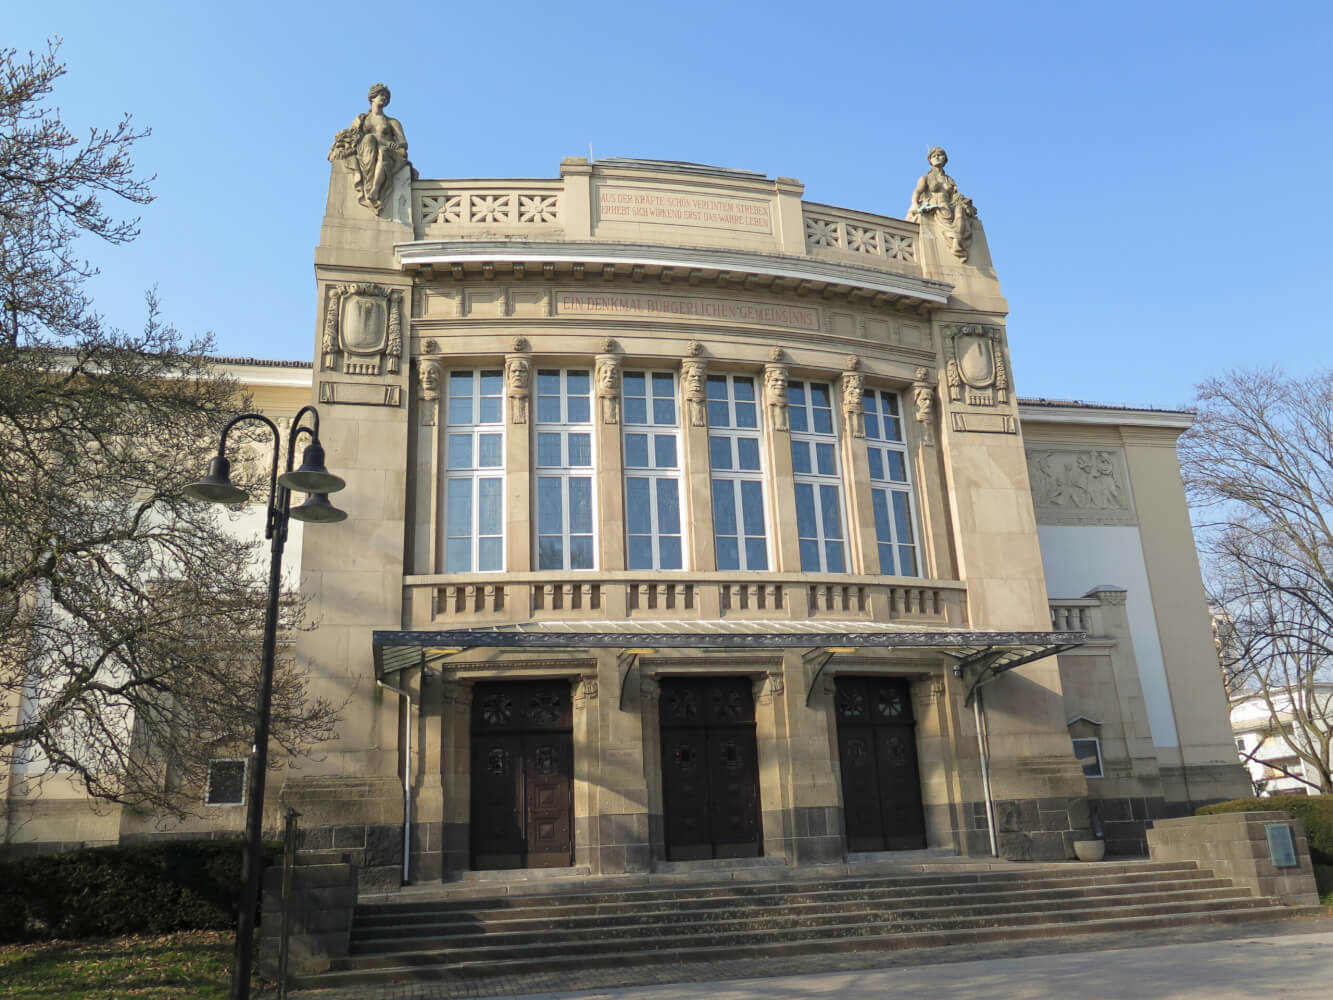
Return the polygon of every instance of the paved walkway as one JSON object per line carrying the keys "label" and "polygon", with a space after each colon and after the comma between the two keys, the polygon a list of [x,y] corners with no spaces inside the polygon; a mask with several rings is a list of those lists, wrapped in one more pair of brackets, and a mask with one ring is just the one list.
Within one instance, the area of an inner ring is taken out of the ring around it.
{"label": "paved walkway", "polygon": [[291,1000],[452,1000],[459,997],[489,996],[529,1000],[851,1000],[925,996],[932,1000],[1032,1000],[1094,995],[1098,1000],[1200,998],[1211,1000],[1328,999],[1333,978],[1333,915],[1265,923],[1195,926],[1152,933],[1150,941],[1129,933],[1065,937],[1023,942],[900,952],[802,956],[669,967],[624,968],[520,977],[501,976],[471,984],[418,984],[293,992]]}

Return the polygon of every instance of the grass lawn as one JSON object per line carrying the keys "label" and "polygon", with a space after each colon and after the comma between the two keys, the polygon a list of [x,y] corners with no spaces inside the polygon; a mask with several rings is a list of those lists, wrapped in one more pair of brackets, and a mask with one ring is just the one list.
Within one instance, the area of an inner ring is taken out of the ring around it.
{"label": "grass lawn", "polygon": [[234,938],[230,931],[188,931],[168,935],[68,942],[49,942],[0,946],[0,998],[34,1000],[118,1000],[125,997],[151,1000],[209,1000],[227,997]]}

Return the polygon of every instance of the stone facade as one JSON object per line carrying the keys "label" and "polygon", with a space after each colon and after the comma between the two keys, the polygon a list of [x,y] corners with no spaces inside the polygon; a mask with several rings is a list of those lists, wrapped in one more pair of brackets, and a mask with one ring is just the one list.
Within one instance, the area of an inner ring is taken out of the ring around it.
{"label": "stone facade", "polygon": [[[347,522],[307,533],[299,544],[301,584],[319,628],[293,639],[324,695],[346,705],[338,742],[270,781],[269,808],[298,807],[309,849],[351,850],[365,885],[397,880],[409,822],[408,879],[457,878],[480,867],[522,867],[543,837],[570,844],[565,863],[597,873],[642,872],[683,857],[761,855],[794,864],[841,860],[863,842],[980,854],[1060,859],[1101,823],[1113,851],[1142,852],[1147,821],[1246,790],[1221,710],[1207,697],[1176,698],[1208,680],[1208,623],[1172,447],[1188,416],[1018,402],[1002,296],[979,215],[934,155],[913,196],[913,222],[803,201],[800,182],[746,172],[650,161],[565,159],[553,180],[423,180],[407,162],[403,130],[373,102],[336,145],[315,270],[317,306],[308,384],[273,407],[316,401],[328,465],[346,479]],[[953,669],[972,635],[1052,631],[1091,637],[1063,655],[1038,657],[986,683],[981,710],[973,706],[975,675]],[[719,769],[708,786],[739,788],[745,816],[712,798],[712,822],[754,829],[745,844],[720,835],[696,845],[686,832],[696,738]],[[1070,575],[1084,532],[1132,532],[1143,579]],[[783,646],[636,648],[635,633],[786,634]],[[430,639],[480,628],[544,636],[599,631],[624,640],[506,647]],[[511,774],[518,783],[516,854],[479,837]],[[526,731],[495,705],[558,681],[548,723]],[[933,642],[842,647],[835,635],[895,629]],[[681,692],[697,692],[722,715],[686,727]],[[1101,774],[1087,777],[1070,737],[1099,741]],[[878,768],[873,802],[853,776],[867,747]],[[13,840],[70,840],[31,822]],[[1051,597],[1047,567],[1054,565],[1072,589]],[[722,714],[721,690],[734,692],[736,715]],[[1153,642],[1149,684],[1139,647]],[[988,749],[983,783],[977,721]],[[186,830],[227,825],[207,816]]]}

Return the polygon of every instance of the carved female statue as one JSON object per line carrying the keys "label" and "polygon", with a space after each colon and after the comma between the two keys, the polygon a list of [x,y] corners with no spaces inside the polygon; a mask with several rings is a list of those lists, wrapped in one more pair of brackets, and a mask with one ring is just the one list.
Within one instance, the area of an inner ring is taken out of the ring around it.
{"label": "carved female statue", "polygon": [[360,203],[379,213],[385,195],[395,173],[406,161],[407,143],[400,121],[383,113],[390,100],[390,91],[383,83],[376,83],[368,91],[370,109],[356,117],[350,127],[338,133],[329,155],[330,160],[343,159],[356,176],[355,185]]}
{"label": "carved female statue", "polygon": [[770,364],[765,367],[764,380],[767,399],[775,430],[784,431],[788,429],[788,378],[786,366],[777,364]]}
{"label": "carved female statue", "polygon": [[972,220],[978,215],[972,201],[959,193],[955,181],[943,170],[949,159],[943,148],[936,146],[927,154],[931,169],[918,180],[906,217],[908,221],[923,222],[928,218],[939,224],[943,230],[952,252],[961,261],[966,261],[972,236]]}

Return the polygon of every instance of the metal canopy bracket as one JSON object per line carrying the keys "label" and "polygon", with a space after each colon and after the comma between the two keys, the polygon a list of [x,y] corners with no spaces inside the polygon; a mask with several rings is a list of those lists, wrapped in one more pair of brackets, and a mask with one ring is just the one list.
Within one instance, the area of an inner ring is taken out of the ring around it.
{"label": "metal canopy bracket", "polygon": [[808,651],[802,658],[807,667],[814,667],[807,693],[805,704],[810,708],[813,704],[814,696],[824,671],[836,654],[825,649]]}
{"label": "metal canopy bracket", "polygon": [[[1004,673],[1029,663],[1068,651],[1083,644],[1083,639],[1050,644],[1034,649],[1029,646],[1014,648],[999,648],[988,646],[960,657],[954,665],[955,676],[963,680],[969,668],[976,665],[977,669],[968,687],[964,702],[965,707],[970,705],[979,688],[993,681]],[[1063,638],[1074,634],[1062,633]],[[1083,636],[1082,632],[1075,635]]]}
{"label": "metal canopy bracket", "polygon": [[626,711],[627,692],[630,688],[631,679],[637,679],[639,671],[639,654],[622,651],[617,654],[617,665],[620,682],[619,703],[619,710]]}

